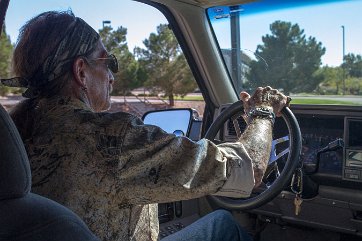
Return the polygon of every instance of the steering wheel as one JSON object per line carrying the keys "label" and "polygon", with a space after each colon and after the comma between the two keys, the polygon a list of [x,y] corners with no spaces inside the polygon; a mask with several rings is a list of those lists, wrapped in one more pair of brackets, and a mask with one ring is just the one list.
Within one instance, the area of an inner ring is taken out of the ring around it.
{"label": "steering wheel", "polygon": [[[259,207],[267,203],[276,197],[283,189],[291,178],[298,164],[301,151],[302,141],[299,125],[294,115],[288,107],[284,107],[281,112],[281,116],[284,120],[288,129],[289,135],[272,141],[272,152],[271,156],[273,160],[269,160],[268,168],[275,163],[276,160],[283,155],[289,152],[285,165],[281,173],[271,185],[266,187],[264,191],[257,195],[246,199],[237,199],[219,196],[215,196],[211,195],[206,197],[211,203],[223,208],[231,210],[247,210]],[[243,101],[237,101],[222,112],[209,128],[205,136],[206,139],[213,140],[218,132],[224,125],[226,121],[230,119],[238,113],[243,113]],[[273,152],[275,151],[274,146],[282,141],[281,140],[285,141],[289,140],[289,147],[277,155]]]}

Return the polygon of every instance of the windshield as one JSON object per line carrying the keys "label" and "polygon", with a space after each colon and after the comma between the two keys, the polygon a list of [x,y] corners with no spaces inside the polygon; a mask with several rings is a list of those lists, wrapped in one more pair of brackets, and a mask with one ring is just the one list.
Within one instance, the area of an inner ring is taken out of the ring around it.
{"label": "windshield", "polygon": [[226,65],[235,86],[235,90],[239,92],[243,90],[252,91],[259,86],[270,85],[293,97],[293,104],[325,104],[348,105],[362,105],[362,16],[360,12],[362,8],[362,1],[358,0],[344,1],[308,1],[264,0],[236,6],[224,7],[214,7],[207,10],[208,15]]}

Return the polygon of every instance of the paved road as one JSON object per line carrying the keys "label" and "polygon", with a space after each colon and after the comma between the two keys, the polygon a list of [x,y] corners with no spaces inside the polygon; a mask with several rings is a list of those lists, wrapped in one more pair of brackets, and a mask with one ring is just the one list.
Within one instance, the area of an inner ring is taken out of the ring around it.
{"label": "paved road", "polygon": [[14,105],[25,98],[21,97],[23,96],[13,96],[1,97],[0,95],[0,104],[8,106]]}

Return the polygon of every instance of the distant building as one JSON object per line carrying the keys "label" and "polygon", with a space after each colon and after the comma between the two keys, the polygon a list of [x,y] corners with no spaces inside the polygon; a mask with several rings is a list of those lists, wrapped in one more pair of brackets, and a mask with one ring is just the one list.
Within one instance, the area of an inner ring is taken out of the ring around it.
{"label": "distant building", "polygon": [[[248,57],[251,55],[253,55],[253,53],[251,52],[240,51],[241,58],[240,69],[240,77],[241,83],[239,84],[235,83],[235,86],[242,86],[248,81],[246,77],[246,73],[250,70],[250,61],[251,63],[253,57]],[[221,51],[224,57],[224,60],[231,76],[232,76],[232,64],[231,59],[232,53],[231,49],[221,49]]]}

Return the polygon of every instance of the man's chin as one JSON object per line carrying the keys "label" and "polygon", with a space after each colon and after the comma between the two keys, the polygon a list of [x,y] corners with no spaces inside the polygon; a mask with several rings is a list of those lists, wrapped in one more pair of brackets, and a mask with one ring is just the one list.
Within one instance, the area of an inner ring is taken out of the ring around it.
{"label": "man's chin", "polygon": [[112,105],[110,96],[109,98],[105,105],[104,111],[107,111],[111,109],[111,105]]}
{"label": "man's chin", "polygon": [[109,111],[111,108],[111,103],[108,103],[106,106],[105,104],[101,111],[102,112]]}
{"label": "man's chin", "polygon": [[100,109],[99,108],[99,112],[104,112],[110,110],[111,106],[111,100],[110,98],[105,102],[104,103]]}

